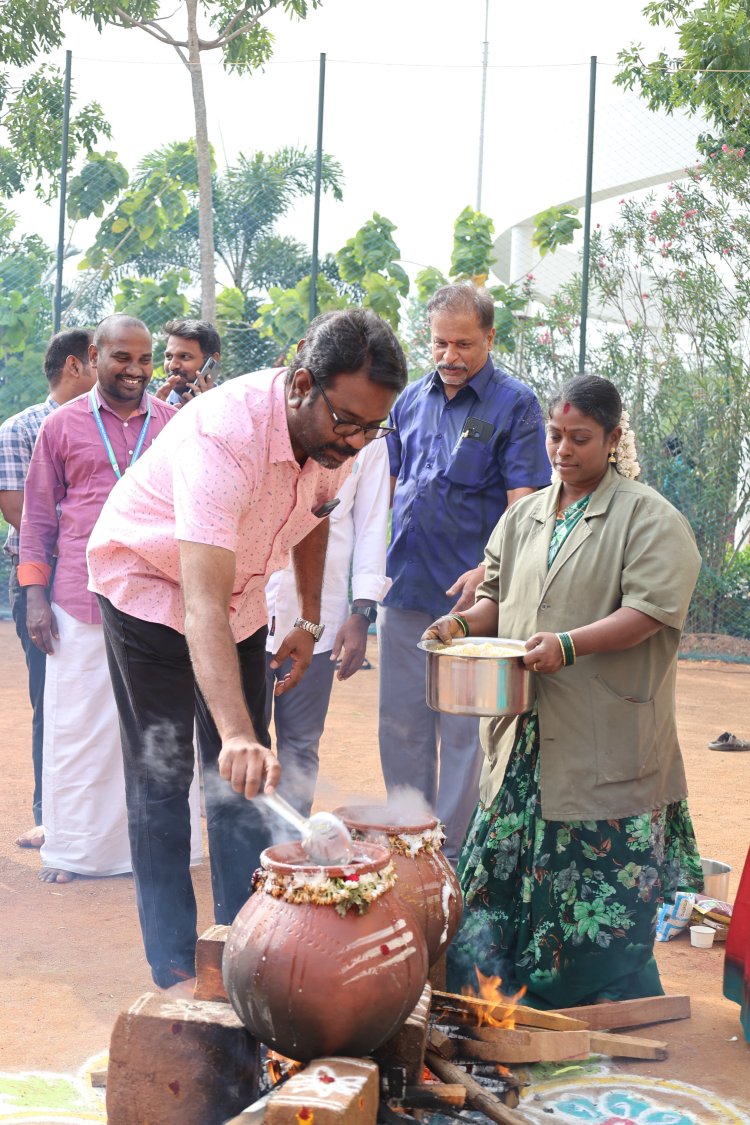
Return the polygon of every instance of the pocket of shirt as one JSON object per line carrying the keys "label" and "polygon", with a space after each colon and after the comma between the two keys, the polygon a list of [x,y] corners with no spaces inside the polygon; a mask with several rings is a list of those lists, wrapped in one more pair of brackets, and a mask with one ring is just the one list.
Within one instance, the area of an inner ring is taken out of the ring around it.
{"label": "pocket of shirt", "polygon": [[479,485],[483,483],[491,460],[491,450],[489,444],[469,436],[462,436],[452,454],[445,471],[445,476],[447,480],[454,484],[466,487]]}
{"label": "pocket of shirt", "polygon": [[597,784],[604,784],[639,780],[654,773],[659,769],[660,761],[656,733],[655,703],[653,698],[641,702],[620,696],[596,675],[590,679],[589,690],[596,747],[596,768]]}

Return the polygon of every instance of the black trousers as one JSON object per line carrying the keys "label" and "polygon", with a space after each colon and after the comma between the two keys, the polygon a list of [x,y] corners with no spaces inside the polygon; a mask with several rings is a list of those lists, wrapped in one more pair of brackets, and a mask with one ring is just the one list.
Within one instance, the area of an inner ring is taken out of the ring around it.
{"label": "black trousers", "polygon": [[[215,917],[217,923],[229,924],[251,893],[251,880],[262,850],[271,843],[270,822],[254,802],[235,792],[218,774],[219,734],[195,681],[185,636],[163,625],[144,621],[119,611],[107,600],[99,596],[109,666],[119,715],[123,750],[129,832],[141,930],[154,981],[163,988],[195,974],[196,904],[190,873],[190,819],[188,799],[194,764],[193,732],[196,722],[203,775]],[[244,695],[259,741],[271,746],[265,716],[265,644],[267,631],[264,627],[237,645]]]}

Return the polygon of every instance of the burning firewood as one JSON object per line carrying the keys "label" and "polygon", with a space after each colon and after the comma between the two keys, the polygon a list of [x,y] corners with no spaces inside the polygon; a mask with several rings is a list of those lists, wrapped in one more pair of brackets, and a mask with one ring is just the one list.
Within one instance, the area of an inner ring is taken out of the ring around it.
{"label": "burning firewood", "polygon": [[502,1103],[499,1099],[483,1087],[460,1067],[444,1058],[438,1050],[434,1049],[433,1043],[439,1044],[442,1040],[431,1037],[431,1044],[426,1053],[426,1061],[431,1071],[446,1083],[462,1085],[466,1090],[467,1101],[471,1108],[481,1112],[491,1121],[499,1125],[527,1125],[527,1119]]}
{"label": "burning firewood", "polygon": [[442,1023],[475,1025],[484,1023],[511,1027],[519,1025],[558,1031],[569,1031],[584,1030],[589,1025],[581,1018],[574,1018],[564,1014],[542,1011],[510,1002],[489,1000],[433,990],[432,1003],[432,1012]]}

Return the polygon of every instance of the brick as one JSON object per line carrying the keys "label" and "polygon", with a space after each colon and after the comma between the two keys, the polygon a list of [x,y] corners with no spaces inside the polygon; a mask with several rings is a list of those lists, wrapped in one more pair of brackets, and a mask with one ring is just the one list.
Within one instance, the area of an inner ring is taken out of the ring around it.
{"label": "brick", "polygon": [[277,1091],[272,1092],[265,1110],[264,1125],[333,1125],[375,1125],[378,1111],[379,1091],[379,1073],[377,1065],[370,1060],[344,1057],[329,1057],[312,1060],[304,1070],[293,1076]]}
{"label": "brick", "polygon": [[229,929],[227,925],[213,925],[200,936],[197,943],[195,964],[196,970],[196,983],[194,998],[198,1000],[228,1002],[222,975],[222,960]]}
{"label": "brick", "polygon": [[427,1041],[432,993],[431,985],[427,983],[417,1004],[401,1029],[389,1040],[373,1053],[373,1057],[384,1073],[394,1067],[404,1067],[406,1085],[417,1085],[421,1083],[424,1065],[424,1058]]}
{"label": "brick", "polygon": [[106,1098],[109,1125],[218,1125],[247,1106],[258,1096],[259,1058],[258,1045],[228,1004],[172,998],[162,994],[146,993],[118,1017],[111,1037]]}

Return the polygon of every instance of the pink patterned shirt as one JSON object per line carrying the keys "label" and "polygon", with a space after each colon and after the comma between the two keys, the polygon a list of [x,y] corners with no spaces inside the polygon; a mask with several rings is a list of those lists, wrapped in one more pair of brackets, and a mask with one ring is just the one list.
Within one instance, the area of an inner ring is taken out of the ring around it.
{"label": "pink patterned shirt", "polygon": [[90,587],[130,616],[163,624],[184,634],[185,607],[180,581],[179,540],[223,547],[236,555],[235,587],[230,602],[230,625],[236,641],[244,639],[267,623],[264,588],[269,575],[288,564],[289,550],[319,524],[313,510],[336,495],[351,469],[351,461],[331,471],[309,458],[301,469],[294,457],[286,420],[285,370],[267,370],[235,378],[184,407],[157,442],[113,489],[91,536],[88,549]]}

